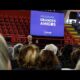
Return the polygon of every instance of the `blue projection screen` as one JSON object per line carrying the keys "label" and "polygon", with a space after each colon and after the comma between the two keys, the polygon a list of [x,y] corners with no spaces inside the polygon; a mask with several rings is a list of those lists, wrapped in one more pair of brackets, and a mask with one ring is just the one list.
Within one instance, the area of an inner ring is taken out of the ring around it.
{"label": "blue projection screen", "polygon": [[64,13],[49,12],[37,11],[33,11],[32,9],[30,17],[30,34],[34,36],[40,36],[53,37],[64,37]]}

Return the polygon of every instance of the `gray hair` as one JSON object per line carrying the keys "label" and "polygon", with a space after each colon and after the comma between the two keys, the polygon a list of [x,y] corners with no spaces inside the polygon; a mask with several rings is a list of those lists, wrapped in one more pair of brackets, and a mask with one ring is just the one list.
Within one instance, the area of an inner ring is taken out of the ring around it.
{"label": "gray hair", "polygon": [[46,45],[44,49],[47,50],[53,51],[55,55],[56,53],[57,55],[58,47],[53,44],[48,44],[50,45]]}
{"label": "gray hair", "polygon": [[13,56],[12,54],[13,58],[13,59],[17,59],[17,58],[19,54],[19,52],[20,48],[24,45],[21,43],[17,43],[19,44],[14,45],[13,52]]}

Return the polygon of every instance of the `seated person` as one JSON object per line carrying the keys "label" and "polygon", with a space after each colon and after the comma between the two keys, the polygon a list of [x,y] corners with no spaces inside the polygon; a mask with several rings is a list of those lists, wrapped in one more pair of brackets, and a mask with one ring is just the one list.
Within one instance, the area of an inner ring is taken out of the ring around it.
{"label": "seated person", "polygon": [[58,59],[58,58],[53,51],[49,50],[46,50],[45,49],[41,50],[41,51],[37,61],[37,70],[61,70],[61,65]]}
{"label": "seated person", "polygon": [[23,45],[25,46],[21,47],[19,55],[18,64],[19,64],[19,68],[15,69],[18,70],[35,70],[36,68],[36,60],[38,56],[39,50],[39,48],[35,45],[31,44],[33,45],[27,45],[29,46]]}
{"label": "seated person", "polygon": [[0,36],[0,70],[12,70],[11,62],[8,54],[8,46],[5,39],[2,35],[1,33]]}
{"label": "seated person", "polygon": [[77,30],[77,27],[75,21],[72,21],[72,27],[76,28],[74,29]]}
{"label": "seated person", "polygon": [[75,21],[72,21],[72,25],[79,34],[80,34],[80,20],[78,18],[75,24]]}
{"label": "seated person", "polygon": [[20,48],[24,46],[23,45],[22,43],[16,43],[18,44],[14,45],[13,49],[13,53],[12,57],[13,57],[11,61],[12,67],[12,69],[15,69],[19,67],[17,62],[18,60]]}
{"label": "seated person", "polygon": [[80,35],[80,20],[78,18],[75,25],[76,27],[76,29]]}

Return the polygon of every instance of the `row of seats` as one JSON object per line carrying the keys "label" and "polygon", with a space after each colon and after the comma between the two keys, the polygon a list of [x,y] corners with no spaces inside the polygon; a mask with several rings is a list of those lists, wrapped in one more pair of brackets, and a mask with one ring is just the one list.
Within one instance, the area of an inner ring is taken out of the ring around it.
{"label": "row of seats", "polygon": [[[27,31],[28,21],[24,16],[24,18],[22,17],[16,17],[15,19],[15,16],[9,18],[5,17],[7,18],[3,17],[0,16],[0,32],[4,34],[13,34],[26,35],[28,30]],[[11,22],[10,20],[11,18]]]}
{"label": "row of seats", "polygon": [[11,21],[26,21],[26,16],[12,16],[6,15],[8,16],[5,15],[1,16],[0,14],[0,21],[8,21],[6,22]]}
{"label": "row of seats", "polygon": [[75,45],[79,43],[78,39],[77,41],[76,38],[75,36],[74,38],[74,35],[77,36],[77,32],[73,29],[72,30],[73,27],[72,26],[68,27],[70,26],[65,26],[65,42],[64,40],[65,44],[70,44]]}
{"label": "row of seats", "polygon": [[[6,15],[8,16],[0,15],[0,33],[3,34],[3,35],[8,37],[8,36],[15,39],[11,39],[14,40],[11,42],[26,42],[26,37],[28,34],[29,28],[28,30],[29,22],[29,21],[26,16],[12,16]],[[17,34],[17,38],[16,36]],[[13,35],[15,36],[12,36]],[[22,36],[24,37],[21,37]]]}

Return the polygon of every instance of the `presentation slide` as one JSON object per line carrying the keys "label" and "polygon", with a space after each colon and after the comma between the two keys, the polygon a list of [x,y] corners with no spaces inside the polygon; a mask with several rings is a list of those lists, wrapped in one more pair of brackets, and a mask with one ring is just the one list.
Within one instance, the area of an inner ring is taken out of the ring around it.
{"label": "presentation slide", "polygon": [[53,37],[64,37],[64,13],[49,12],[40,11],[36,11],[32,10],[31,12],[30,19],[30,34],[34,36],[45,36],[50,37],[48,36]]}

